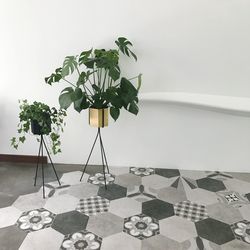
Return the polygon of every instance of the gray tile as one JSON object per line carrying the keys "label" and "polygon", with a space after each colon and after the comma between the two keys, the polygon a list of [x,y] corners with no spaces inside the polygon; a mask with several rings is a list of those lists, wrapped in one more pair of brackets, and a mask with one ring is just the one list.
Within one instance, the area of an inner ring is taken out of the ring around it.
{"label": "gray tile", "polygon": [[110,235],[118,233],[123,231],[123,220],[122,218],[111,213],[107,212],[107,213],[100,214],[93,216],[90,217],[89,220],[87,227],[87,230],[96,234],[101,237],[106,237]]}
{"label": "gray tile", "polygon": [[182,250],[182,248],[181,244],[177,242],[162,235],[156,235],[156,236],[146,239],[145,238],[142,242],[142,250],[165,250],[169,249],[174,250]]}
{"label": "gray tile", "polygon": [[0,249],[3,250],[13,250],[18,249],[25,238],[27,234],[27,233],[15,226],[8,226],[10,227],[1,228],[0,231]]}
{"label": "gray tile", "polygon": [[78,231],[85,229],[87,225],[89,217],[77,211],[71,211],[69,212],[60,214],[56,216],[51,227],[57,231],[65,235],[77,232]]}

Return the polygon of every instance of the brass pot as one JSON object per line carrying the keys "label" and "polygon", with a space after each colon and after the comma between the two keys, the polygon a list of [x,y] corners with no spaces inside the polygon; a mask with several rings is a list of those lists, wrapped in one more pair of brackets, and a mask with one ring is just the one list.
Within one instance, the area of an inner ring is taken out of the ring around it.
{"label": "brass pot", "polygon": [[108,126],[108,119],[109,113],[108,108],[97,109],[95,108],[89,108],[89,123],[91,127],[102,128]]}

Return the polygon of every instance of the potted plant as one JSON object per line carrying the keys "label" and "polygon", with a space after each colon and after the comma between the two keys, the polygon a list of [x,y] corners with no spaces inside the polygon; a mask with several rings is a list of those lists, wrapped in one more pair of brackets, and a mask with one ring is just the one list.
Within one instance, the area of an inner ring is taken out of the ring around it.
{"label": "potted plant", "polygon": [[[79,112],[89,108],[89,121],[90,125],[98,128],[108,126],[108,116],[109,110],[112,118],[116,121],[120,115],[120,111],[122,108],[136,115],[139,111],[138,106],[138,94],[141,84],[141,74],[135,77],[127,78],[121,74],[121,69],[119,64],[120,54],[130,57],[131,56],[137,61],[137,57],[131,50],[132,43],[124,37],[120,37],[115,42],[117,47],[114,49],[91,49],[80,53],[80,55],[72,56],[67,56],[64,61],[62,67],[58,68],[50,76],[45,78],[45,82],[51,85],[54,83],[63,81],[67,83],[69,86],[63,89],[59,97],[59,101],[61,108],[66,109],[72,104],[74,105],[74,109]],[[77,77],[74,82],[68,78],[73,73],[77,73]],[[138,80],[138,84],[136,88],[131,81],[136,79]]]}
{"label": "potted plant", "polygon": [[43,103],[34,101],[32,104],[29,104],[27,100],[19,101],[20,105],[20,110],[19,117],[20,121],[18,125],[18,130],[19,136],[11,138],[11,145],[17,149],[20,143],[24,143],[26,139],[26,134],[31,130],[32,133],[36,135],[48,135],[51,141],[51,150],[53,154],[57,154],[57,153],[61,152],[60,132],[63,132],[63,126],[65,125],[64,120],[65,115],[66,117],[66,112],[61,109],[57,110],[57,109],[53,107],[51,108],[47,105]]}

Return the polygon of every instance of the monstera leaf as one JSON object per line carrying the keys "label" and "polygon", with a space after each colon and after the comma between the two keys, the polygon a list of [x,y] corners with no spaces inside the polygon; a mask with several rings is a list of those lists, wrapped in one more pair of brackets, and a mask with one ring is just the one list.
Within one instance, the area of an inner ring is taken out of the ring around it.
{"label": "monstera leaf", "polygon": [[73,88],[72,87],[68,87],[64,89],[61,93],[59,97],[59,103],[61,108],[66,110],[72,103],[73,102],[71,97],[74,92]]}
{"label": "monstera leaf", "polygon": [[77,67],[77,63],[76,58],[75,56],[67,56],[64,61],[62,69],[62,73],[61,73],[63,78],[68,75],[73,73],[76,67]]}
{"label": "monstera leaf", "polygon": [[55,73],[53,73],[48,77],[45,78],[45,82],[50,85],[55,82],[59,82],[62,78],[62,68],[57,68],[55,71]]}
{"label": "monstera leaf", "polygon": [[131,55],[137,62],[137,56],[132,52],[128,46],[132,46],[132,44],[127,38],[123,37],[119,37],[115,42],[117,46],[118,46],[122,53],[128,56],[130,56]]}

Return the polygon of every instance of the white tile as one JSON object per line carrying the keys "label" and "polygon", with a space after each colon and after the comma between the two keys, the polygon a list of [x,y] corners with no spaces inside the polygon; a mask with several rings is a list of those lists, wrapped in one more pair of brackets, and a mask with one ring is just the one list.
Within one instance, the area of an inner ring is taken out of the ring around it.
{"label": "white tile", "polygon": [[160,221],[160,230],[161,234],[165,236],[178,242],[182,242],[189,239],[197,236],[196,228],[194,223],[186,219],[178,217],[179,216],[174,216],[161,220]]}
{"label": "white tile", "polygon": [[70,195],[65,194],[67,195],[62,195],[49,198],[48,199],[44,207],[46,209],[53,213],[58,214],[71,211],[76,209],[79,199]]}
{"label": "white tile", "polygon": [[174,181],[176,178],[177,177],[171,178],[166,178],[156,174],[153,174],[153,175],[142,177],[142,185],[144,185],[151,188],[155,189],[159,189],[170,186]]}
{"label": "white tile", "polygon": [[133,199],[125,197],[120,199],[114,200],[110,202],[109,212],[119,216],[123,218],[125,218],[133,215],[140,214],[142,209],[141,207],[141,203]]}
{"label": "white tile", "polygon": [[7,227],[12,225],[16,223],[17,219],[19,218],[22,213],[20,210],[12,206],[8,206],[10,207],[1,208],[0,211],[0,228]]}
{"label": "white tile", "polygon": [[44,205],[46,201],[42,196],[40,193],[34,193],[30,194],[24,195],[18,197],[18,199],[14,202],[12,206],[16,207],[17,208],[22,212],[31,210],[36,209],[42,208]]}
{"label": "white tile", "polygon": [[60,180],[61,181],[66,184],[73,185],[79,184],[82,183],[86,183],[88,179],[89,175],[85,173],[83,176],[81,183],[80,180],[82,173],[81,171],[73,171],[75,172],[70,172],[63,174],[63,175]]}
{"label": "white tile", "polygon": [[107,237],[103,239],[102,245],[101,249],[104,250],[137,250],[141,249],[141,242],[140,240],[129,235],[123,232],[121,232]]}
{"label": "white tile", "polygon": [[47,228],[42,230],[34,232],[29,233],[24,240],[19,249],[20,250],[55,250],[59,249],[64,238],[64,235],[63,235],[57,231],[51,228]]}
{"label": "white tile", "polygon": [[95,185],[88,183],[82,183],[80,184],[71,186],[68,191],[68,194],[73,196],[79,199],[86,198],[93,196],[96,196],[98,192],[99,187]]}

